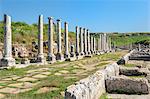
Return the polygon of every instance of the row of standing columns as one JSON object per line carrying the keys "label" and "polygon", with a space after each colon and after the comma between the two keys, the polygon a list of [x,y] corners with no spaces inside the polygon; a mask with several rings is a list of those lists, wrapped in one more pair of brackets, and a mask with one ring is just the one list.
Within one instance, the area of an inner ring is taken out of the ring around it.
{"label": "row of standing columns", "polygon": [[[76,26],[76,42],[75,47],[74,49],[74,45],[71,45],[71,52],[69,52],[68,33],[68,24],[66,21],[64,24],[64,32],[65,50],[63,55],[62,53],[62,49],[61,30],[61,20],[57,20],[57,25],[56,29],[57,35],[57,54],[55,55],[53,51],[54,47],[53,41],[54,28],[53,23],[54,25],[53,19],[54,18],[50,17],[48,19],[48,48],[47,61],[51,62],[52,63],[56,61],[57,60],[62,60],[69,59],[76,56],[76,59],[80,59],[81,56],[87,56],[99,53],[102,51],[107,51],[111,49],[111,41],[109,44],[108,36],[107,38],[106,34],[99,34],[99,37],[97,38],[92,34],[89,31],[89,29],[84,28]],[[1,66],[11,66],[15,65],[15,60],[12,56],[12,43],[11,34],[12,36],[11,29],[11,17],[7,15],[4,15],[4,53],[3,57],[4,56],[1,60]],[[46,62],[46,58],[44,57],[43,46],[43,23],[44,25],[43,19],[43,15],[40,15],[38,21],[38,47],[37,62],[44,63]],[[95,41],[97,40],[98,42]],[[75,50],[75,53],[74,51]]]}

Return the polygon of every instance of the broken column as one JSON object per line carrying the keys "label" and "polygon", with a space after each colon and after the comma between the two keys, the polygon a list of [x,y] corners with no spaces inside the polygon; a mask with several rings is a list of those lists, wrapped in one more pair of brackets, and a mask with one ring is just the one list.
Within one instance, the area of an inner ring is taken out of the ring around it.
{"label": "broken column", "polygon": [[83,38],[83,30],[81,26],[80,29],[80,55],[84,55],[84,51]]}
{"label": "broken column", "polygon": [[87,33],[85,28],[83,29],[84,37],[84,55],[88,55],[87,48]]}
{"label": "broken column", "polygon": [[45,61],[43,51],[43,15],[41,15],[39,16],[38,25],[38,49],[37,62],[39,62],[44,63]]}
{"label": "broken column", "polygon": [[87,30],[87,49],[89,56],[91,54],[90,47],[90,33],[88,29]]}
{"label": "broken column", "polygon": [[64,23],[64,27],[65,33],[64,31],[65,39],[65,51],[64,58],[68,59],[70,56],[68,48],[68,23],[66,22]]}
{"label": "broken column", "polygon": [[79,28],[80,27],[76,26],[76,56],[79,56]]}
{"label": "broken column", "polygon": [[52,63],[56,61],[56,58],[53,52],[53,45],[54,47],[53,42],[53,32],[54,34],[53,27],[53,21],[52,17],[49,17],[48,20],[48,61],[52,62]]}
{"label": "broken column", "polygon": [[64,60],[62,53],[61,45],[62,47],[61,38],[61,20],[58,19],[57,22],[57,52],[56,59],[58,60],[62,60],[60,61]]}
{"label": "broken column", "polygon": [[11,17],[7,15],[4,15],[4,54],[2,59],[1,60],[1,64],[2,68],[4,66],[14,66],[15,64],[15,60],[12,56],[12,38],[11,23]]}

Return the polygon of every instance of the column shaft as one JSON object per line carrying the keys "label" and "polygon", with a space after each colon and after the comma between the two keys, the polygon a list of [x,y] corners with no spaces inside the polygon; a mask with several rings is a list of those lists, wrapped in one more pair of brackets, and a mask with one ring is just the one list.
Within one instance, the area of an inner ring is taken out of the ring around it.
{"label": "column shaft", "polygon": [[76,56],[79,56],[79,28],[80,27],[76,26]]}
{"label": "column shaft", "polygon": [[41,15],[39,16],[38,25],[38,51],[37,62],[44,62],[43,48],[43,15]]}
{"label": "column shaft", "polygon": [[84,51],[83,38],[83,30],[81,26],[80,29],[80,55],[84,55]]}
{"label": "column shaft", "polygon": [[54,34],[53,27],[54,29],[53,25],[53,21],[52,17],[49,17],[48,20],[48,24],[49,22],[48,27],[48,61],[50,61],[54,62],[56,59],[54,58],[56,58],[53,52],[53,45],[54,47],[53,42],[53,32]]}
{"label": "column shaft", "polygon": [[64,26],[65,34],[64,32],[65,38],[65,53],[64,57],[67,58],[71,57],[69,55],[68,42],[68,23],[66,22],[65,21]]}

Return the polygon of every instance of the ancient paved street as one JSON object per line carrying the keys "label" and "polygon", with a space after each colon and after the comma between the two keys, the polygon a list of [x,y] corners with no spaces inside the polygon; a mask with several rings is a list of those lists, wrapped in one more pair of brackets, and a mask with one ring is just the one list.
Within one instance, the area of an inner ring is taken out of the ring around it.
{"label": "ancient paved street", "polygon": [[[97,70],[105,67],[105,65],[111,63],[115,62],[118,58],[126,53],[126,52],[123,53],[119,52],[115,52],[117,53],[110,54],[106,54],[98,56],[94,56],[93,58],[85,58],[81,60],[72,62],[62,62],[44,66],[30,66],[25,68],[19,69],[14,69],[16,70],[11,69],[8,73],[7,70],[4,70],[0,72],[1,77],[0,82],[0,97],[15,98],[15,99],[19,97],[24,98],[28,98],[33,97],[37,99],[38,98],[42,97],[42,95],[39,97],[35,97],[37,96],[34,94],[40,94],[50,92],[50,96],[54,98],[59,98],[64,96],[64,91],[67,86],[74,82],[86,77],[91,74],[95,72]],[[21,93],[25,92],[24,97],[23,95],[17,93]],[[109,59],[111,58],[112,60]]]}

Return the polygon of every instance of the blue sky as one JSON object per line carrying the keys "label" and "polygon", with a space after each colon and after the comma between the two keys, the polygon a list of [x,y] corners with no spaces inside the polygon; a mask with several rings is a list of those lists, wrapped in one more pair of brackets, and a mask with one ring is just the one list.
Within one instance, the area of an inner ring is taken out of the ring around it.
{"label": "blue sky", "polygon": [[13,21],[23,21],[30,24],[35,23],[37,23],[38,15],[43,13],[44,17],[44,22],[47,23],[48,21],[47,17],[51,16],[56,20],[60,18],[62,21],[62,25],[66,20],[69,24],[69,30],[71,31],[75,31],[75,26],[77,25],[82,27],[89,28],[91,32],[146,32],[150,31],[150,0],[0,0],[0,20],[3,20],[3,14],[5,13],[11,16]]}

